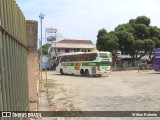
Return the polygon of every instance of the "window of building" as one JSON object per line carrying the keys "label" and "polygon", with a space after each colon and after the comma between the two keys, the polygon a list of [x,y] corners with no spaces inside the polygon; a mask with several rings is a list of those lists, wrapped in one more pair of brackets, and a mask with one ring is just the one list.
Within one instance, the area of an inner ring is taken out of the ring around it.
{"label": "window of building", "polygon": [[87,50],[86,49],[82,49],[82,52],[86,52]]}
{"label": "window of building", "polygon": [[57,52],[60,52],[60,49],[58,47]]}
{"label": "window of building", "polygon": [[69,49],[65,49],[65,53],[69,53]]}
{"label": "window of building", "polygon": [[90,49],[88,49],[88,52],[90,52]]}
{"label": "window of building", "polygon": [[80,50],[78,49],[74,49],[74,52],[78,52]]}

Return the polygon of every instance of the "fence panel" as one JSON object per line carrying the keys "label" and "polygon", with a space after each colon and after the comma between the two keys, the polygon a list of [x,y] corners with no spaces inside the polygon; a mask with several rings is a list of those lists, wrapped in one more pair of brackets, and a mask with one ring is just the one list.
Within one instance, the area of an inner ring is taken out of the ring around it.
{"label": "fence panel", "polygon": [[[29,110],[28,106],[29,106],[28,100],[29,102],[28,83],[28,76],[27,57],[28,56],[27,49],[26,26],[26,24],[25,17],[16,3],[15,0],[0,0],[0,111],[27,111]],[[6,120],[11,119],[9,118],[0,118]],[[17,117],[16,120],[18,119]]]}

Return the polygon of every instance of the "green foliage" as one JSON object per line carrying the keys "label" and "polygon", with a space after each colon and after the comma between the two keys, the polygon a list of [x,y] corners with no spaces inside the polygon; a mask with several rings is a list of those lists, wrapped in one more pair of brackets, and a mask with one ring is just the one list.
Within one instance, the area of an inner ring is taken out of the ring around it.
{"label": "green foliage", "polygon": [[97,41],[96,45],[98,50],[104,50],[105,48],[104,43],[105,45],[105,35],[107,35],[107,32],[104,28],[100,30],[99,29],[97,37]]}
{"label": "green foliage", "polygon": [[135,40],[134,45],[134,47],[136,51],[140,51],[144,49],[144,41],[143,41],[139,39],[140,40]]}
{"label": "green foliage", "polygon": [[[119,46],[120,44],[119,49],[120,50],[124,53],[129,54],[129,51],[132,51],[132,48],[134,44],[134,39],[133,34],[130,33],[123,30],[124,31],[120,31],[115,33],[117,37],[119,40]],[[129,46],[131,47],[128,47]]]}
{"label": "green foliage", "polygon": [[[139,16],[135,19],[130,19],[128,23],[118,25],[114,30],[108,33],[107,32],[104,28],[100,30],[99,31],[97,37],[97,41],[96,45],[98,50],[106,50],[110,51],[114,53],[115,51],[115,54],[117,50],[119,50],[123,53],[128,54],[134,58],[138,59],[138,60],[142,57],[147,53],[151,53],[155,48],[159,48],[160,46],[160,28],[159,28],[155,26],[150,26],[150,22],[151,22],[150,18],[149,18],[145,16]],[[140,54],[139,58],[138,58],[138,54]]]}
{"label": "green foliage", "polygon": [[132,25],[130,24],[120,24],[122,25],[118,25],[115,29],[115,32],[122,31],[126,31],[134,34],[135,32],[135,31]]}
{"label": "green foliage", "polygon": [[137,21],[135,20],[137,19],[130,19],[129,22],[130,25],[135,25]]}
{"label": "green foliage", "polygon": [[119,41],[116,35],[112,34],[108,34],[107,36],[106,34],[106,41],[105,45],[106,51],[109,51],[115,54],[117,51],[119,47],[118,41]]}
{"label": "green foliage", "polygon": [[156,37],[154,37],[153,36],[152,41],[154,41],[155,44],[155,48],[160,48],[160,40]]}
{"label": "green foliage", "polygon": [[145,39],[149,37],[149,31],[148,27],[144,24],[136,24],[134,27],[135,31],[135,35],[139,38],[137,39]]}
{"label": "green foliage", "polygon": [[101,51],[108,51],[112,52],[113,55],[116,54],[117,50],[119,49],[119,45],[118,41],[119,41],[116,35],[113,34],[114,32],[107,33],[105,29],[100,29],[102,30],[99,30],[97,37],[97,41],[96,45],[98,50]]}
{"label": "green foliage", "polygon": [[42,53],[43,55],[47,55],[48,53],[48,49],[49,49],[48,45],[43,45],[42,48]]}
{"label": "green foliage", "polygon": [[102,29],[98,31],[98,32],[97,38],[100,39],[98,38],[107,34],[107,33],[106,29],[102,28]]}
{"label": "green foliage", "polygon": [[149,29],[150,37],[158,37],[156,38],[160,39],[160,28],[159,28],[155,26],[149,26]]}
{"label": "green foliage", "polygon": [[151,22],[150,18],[149,18],[145,16],[138,16],[136,19],[136,24],[143,24],[147,26],[151,25],[150,24],[150,20]]}
{"label": "green foliage", "polygon": [[[42,55],[48,55],[48,49],[49,49],[48,45],[43,45],[42,47]],[[37,50],[39,51],[38,52],[38,53],[40,57],[41,52],[40,54],[40,50],[41,48]]]}
{"label": "green foliage", "polygon": [[155,44],[153,40],[149,39],[145,39],[144,42],[144,51],[148,52],[149,51],[153,51],[155,47]]}

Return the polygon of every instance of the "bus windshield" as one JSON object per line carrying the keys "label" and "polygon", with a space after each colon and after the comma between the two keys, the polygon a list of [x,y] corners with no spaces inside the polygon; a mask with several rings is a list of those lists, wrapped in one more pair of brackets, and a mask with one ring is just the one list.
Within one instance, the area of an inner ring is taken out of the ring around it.
{"label": "bus windshield", "polygon": [[111,62],[112,60],[112,54],[110,53],[105,52],[101,52],[100,54],[99,52],[99,61],[106,62]]}

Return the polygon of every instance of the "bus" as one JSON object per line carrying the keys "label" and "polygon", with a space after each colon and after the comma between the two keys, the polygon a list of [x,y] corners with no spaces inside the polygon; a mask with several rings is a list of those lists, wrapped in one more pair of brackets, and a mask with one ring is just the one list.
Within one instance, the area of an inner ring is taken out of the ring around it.
{"label": "bus", "polygon": [[61,55],[57,57],[57,64],[58,64],[56,68],[56,72],[60,73],[61,74],[72,74],[86,76],[94,75],[97,76],[102,76],[102,74],[107,73],[109,73],[111,71],[112,59],[112,54],[109,52],[104,52],[100,51],[102,52],[78,52],[68,53],[64,53]]}
{"label": "bus", "polygon": [[154,64],[154,69],[155,71],[159,71],[160,73],[160,48],[158,48],[154,50],[153,60]]}

